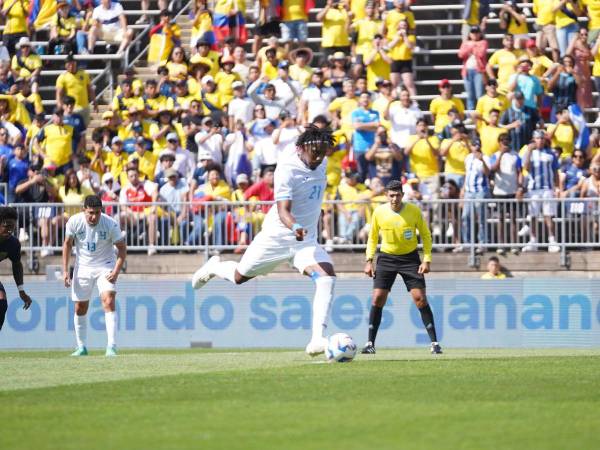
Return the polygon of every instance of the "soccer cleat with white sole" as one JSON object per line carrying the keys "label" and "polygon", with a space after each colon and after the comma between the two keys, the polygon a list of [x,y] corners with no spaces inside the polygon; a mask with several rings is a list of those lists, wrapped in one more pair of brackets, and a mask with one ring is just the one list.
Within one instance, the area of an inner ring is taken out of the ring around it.
{"label": "soccer cleat with white sole", "polygon": [[556,253],[560,252],[561,249],[560,246],[555,243],[550,243],[550,244],[548,247],[548,252],[551,253]]}
{"label": "soccer cleat with white sole", "polygon": [[105,354],[105,356],[110,357],[116,357],[117,355],[116,346],[114,345],[110,346],[107,346]]}
{"label": "soccer cleat with white sole", "polygon": [[197,290],[203,287],[206,283],[212,279],[215,275],[212,270],[214,267],[214,265],[220,262],[220,255],[214,255],[199,269],[195,272],[192,278],[192,287]]}
{"label": "soccer cleat with white sole", "polygon": [[309,356],[314,357],[325,352],[325,350],[328,344],[328,341],[326,337],[319,339],[315,340],[315,339],[311,340],[306,346],[305,351]]}
{"label": "soccer cleat with white sole", "polygon": [[440,345],[436,342],[432,342],[431,345],[431,354],[441,354],[443,353]]}
{"label": "soccer cleat with white sole", "polygon": [[363,349],[361,350],[361,354],[376,354],[376,350],[372,342],[368,341],[370,342],[367,342]]}
{"label": "soccer cleat with white sole", "polygon": [[83,356],[87,356],[88,354],[87,348],[84,346],[80,347],[79,347],[70,355],[73,356],[77,356],[75,357]]}

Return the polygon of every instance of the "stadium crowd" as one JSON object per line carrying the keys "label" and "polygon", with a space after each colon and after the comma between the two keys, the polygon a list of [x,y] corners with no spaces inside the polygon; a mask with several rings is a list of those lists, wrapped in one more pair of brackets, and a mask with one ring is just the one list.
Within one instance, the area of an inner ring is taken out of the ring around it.
{"label": "stadium crowd", "polygon": [[[58,0],[51,23],[49,52],[68,54],[64,71],[56,80],[56,106],[47,122],[38,88],[42,62],[29,40],[33,32],[27,18],[28,0],[2,0],[0,10],[5,23],[0,56],[0,175],[7,184],[6,201],[18,203],[63,202],[64,213],[52,208],[37,208],[36,218],[43,246],[54,246],[52,227],[60,227],[87,193],[99,192],[104,200],[123,203],[118,212],[124,224],[145,221],[149,254],[154,254],[161,235],[163,244],[201,244],[207,231],[213,245],[236,243],[240,252],[259,227],[268,206],[227,207],[227,201],[273,201],[273,174],[279,156],[295,149],[295,140],[307,122],[334,129],[336,145],[328,159],[326,199],[344,202],[324,207],[323,239],[329,251],[334,243],[364,242],[373,205],[384,200],[383,187],[391,179],[403,179],[406,200],[418,202],[441,199],[533,199],[518,212],[530,220],[518,232],[531,237],[528,245],[511,251],[537,250],[535,219],[544,219],[550,252],[557,251],[553,219],[558,213],[555,198],[600,197],[600,136],[585,125],[585,111],[598,106],[591,92],[600,89],[600,0],[534,0],[531,8],[520,8],[516,1],[504,1],[500,10],[491,11],[488,0],[465,0],[463,40],[457,49],[466,97],[466,105],[446,78],[438,81],[439,95],[430,102],[428,111],[420,109],[414,98],[419,94],[414,74],[414,56],[420,44],[410,0],[378,1],[328,1],[315,17],[322,24],[320,58],[307,45],[309,0],[256,1],[252,62],[246,57],[245,1],[197,0],[190,14],[193,26],[188,52],[171,12],[164,8],[154,26],[148,59],[157,62],[156,76],[142,81],[131,68],[124,73],[108,110],[102,114],[102,124],[85,137],[96,96],[88,74],[73,55],[93,53],[98,39],[117,44],[120,54],[134,37],[119,3],[103,0],[99,3]],[[470,242],[468,223],[474,213],[478,221],[477,243],[488,243],[483,206],[442,212],[432,206],[433,234],[446,236],[459,252],[462,242]],[[505,34],[501,48],[489,55],[486,34],[489,19],[497,17]],[[160,225],[166,218],[179,226],[167,239]],[[224,202],[219,207],[203,208],[207,200]],[[597,203],[578,214],[596,214]],[[172,205],[161,207],[149,205],[157,200]]]}

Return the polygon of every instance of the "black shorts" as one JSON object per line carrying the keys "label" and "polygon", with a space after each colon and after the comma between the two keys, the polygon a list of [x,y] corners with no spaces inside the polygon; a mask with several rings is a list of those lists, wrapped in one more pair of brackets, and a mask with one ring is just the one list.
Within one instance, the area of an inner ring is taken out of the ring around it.
{"label": "black shorts", "polygon": [[416,250],[412,252],[404,255],[395,255],[383,253],[379,253],[376,262],[374,282],[374,289],[380,289],[391,290],[396,278],[397,274],[401,275],[408,291],[415,289],[425,289],[426,287],[424,275],[417,272],[421,262],[418,252]]}
{"label": "black shorts", "polygon": [[256,29],[258,35],[262,37],[268,37],[273,36],[280,37],[281,35],[280,25],[280,21],[274,20],[258,26]]}
{"label": "black shorts", "polygon": [[413,65],[412,60],[393,60],[391,64],[390,69],[391,73],[412,73],[413,69]]}

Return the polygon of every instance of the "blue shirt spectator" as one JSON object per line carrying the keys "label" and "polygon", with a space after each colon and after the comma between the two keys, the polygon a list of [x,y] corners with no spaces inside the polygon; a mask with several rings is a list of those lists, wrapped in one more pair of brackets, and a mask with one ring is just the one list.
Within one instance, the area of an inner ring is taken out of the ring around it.
{"label": "blue shirt spectator", "polygon": [[530,180],[529,183],[529,189],[533,191],[540,190],[553,190],[560,165],[559,159],[553,151],[546,146],[545,133],[541,130],[537,130],[534,135],[534,143],[530,147],[525,157],[525,162],[524,167],[529,173]]}
{"label": "blue shirt spectator", "polygon": [[509,134],[511,138],[511,150],[518,152],[524,145],[528,145],[531,141],[533,133],[540,118],[537,109],[526,106],[524,96],[522,92],[518,91],[514,93],[514,99],[511,106],[504,113],[499,123],[509,130]]}
{"label": "blue shirt spectator", "polygon": [[359,108],[355,110],[351,113],[351,120],[355,130],[353,134],[353,149],[356,154],[362,154],[367,152],[373,145],[375,141],[376,130],[379,125],[379,112],[369,108],[370,96],[368,93],[362,93],[359,98]]}
{"label": "blue shirt spectator", "polygon": [[538,108],[538,99],[544,92],[543,87],[538,77],[529,73],[531,69],[531,62],[528,58],[520,62],[519,67],[519,72],[512,75],[509,79],[509,84],[512,88],[511,91],[519,91],[524,95],[525,105],[531,108]]}

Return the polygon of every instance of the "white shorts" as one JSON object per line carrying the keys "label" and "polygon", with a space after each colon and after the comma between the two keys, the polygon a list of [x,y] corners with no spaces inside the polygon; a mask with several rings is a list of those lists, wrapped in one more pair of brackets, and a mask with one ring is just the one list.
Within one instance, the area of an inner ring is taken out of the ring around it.
{"label": "white shorts", "polygon": [[100,39],[105,41],[111,44],[117,44],[121,43],[124,39],[124,33],[121,28],[115,29],[101,29],[99,36]]}
{"label": "white shorts", "polygon": [[98,287],[98,292],[101,294],[105,292],[116,292],[116,286],[107,280],[106,276],[112,271],[112,267],[100,267],[96,268],[82,267],[76,267],[73,274],[71,297],[72,301],[89,301],[91,299],[95,285]]}
{"label": "white shorts", "polygon": [[296,241],[292,243],[288,240],[277,240],[260,232],[246,250],[236,270],[242,275],[248,277],[254,277],[260,275],[265,275],[271,272],[280,264],[285,261],[292,262],[293,266],[302,274],[307,267],[321,263],[326,263],[333,264],[329,255],[315,240],[301,241]]}
{"label": "white shorts", "polygon": [[529,196],[532,200],[529,206],[529,214],[534,217],[547,216],[557,216],[557,202],[551,199],[554,199],[554,192],[551,190],[532,190]]}

